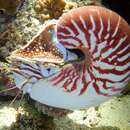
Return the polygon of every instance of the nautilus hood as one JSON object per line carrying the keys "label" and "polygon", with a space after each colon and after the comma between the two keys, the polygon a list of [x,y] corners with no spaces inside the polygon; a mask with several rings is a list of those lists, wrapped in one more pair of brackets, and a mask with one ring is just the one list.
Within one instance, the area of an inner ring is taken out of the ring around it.
{"label": "nautilus hood", "polygon": [[31,41],[28,42],[28,44],[17,50],[13,52],[9,58],[12,59],[16,59],[14,60],[18,59],[20,60],[27,61],[28,59],[28,63],[30,61],[49,62],[63,62],[64,56],[61,52],[56,46],[57,43],[55,41],[56,37],[55,39],[54,26],[56,25],[52,23],[52,24],[47,25],[40,30],[37,35],[32,38]]}

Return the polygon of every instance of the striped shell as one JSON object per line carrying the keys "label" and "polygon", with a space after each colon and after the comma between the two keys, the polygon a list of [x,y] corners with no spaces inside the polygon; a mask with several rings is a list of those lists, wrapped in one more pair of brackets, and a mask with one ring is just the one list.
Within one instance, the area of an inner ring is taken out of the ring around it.
{"label": "striped shell", "polygon": [[[80,95],[86,93],[88,87],[93,87],[98,95],[109,96],[111,95],[102,91],[107,90],[114,92],[119,92],[127,83],[130,77],[130,28],[123,18],[122,18],[117,14],[107,9],[100,7],[92,6],[87,7],[83,7],[76,9],[74,9],[68,13],[64,14],[59,20],[57,24],[57,35],[59,42],[67,48],[73,49],[76,48],[82,50],[85,56],[85,60],[81,65],[77,64],[77,71],[79,71],[79,65],[80,67],[80,75],[77,74],[75,75],[71,72],[76,70],[76,66],[75,69],[67,72],[68,76],[64,77],[64,81],[62,76],[64,75],[67,70],[62,74],[61,72],[58,77],[55,77],[55,85],[61,82],[63,83],[65,88],[71,84],[71,91],[75,89],[78,85],[78,80],[80,80],[82,85],[82,89],[80,91]],[[72,79],[72,81],[69,80]]]}

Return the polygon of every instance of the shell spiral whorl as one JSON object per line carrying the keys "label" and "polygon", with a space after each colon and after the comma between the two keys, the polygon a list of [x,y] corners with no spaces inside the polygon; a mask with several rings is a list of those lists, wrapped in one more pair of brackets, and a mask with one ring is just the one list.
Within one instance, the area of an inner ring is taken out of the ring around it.
{"label": "shell spiral whorl", "polygon": [[117,14],[109,10],[102,7],[90,6],[86,7],[81,7],[77,9],[73,9],[73,10],[65,14],[58,20],[57,27],[57,35],[59,42],[67,48],[71,49],[78,48],[83,52],[86,57],[84,62],[80,64],[74,64],[70,67],[64,68],[62,72],[57,76],[53,77],[52,82],[53,80],[55,86],[62,82],[65,89],[69,88],[71,86],[70,92],[75,91],[79,84],[82,84],[79,95],[84,94],[88,87],[93,87],[97,94],[104,96],[110,96],[119,93],[127,83],[129,79],[130,75],[130,28],[123,18],[122,18]]}

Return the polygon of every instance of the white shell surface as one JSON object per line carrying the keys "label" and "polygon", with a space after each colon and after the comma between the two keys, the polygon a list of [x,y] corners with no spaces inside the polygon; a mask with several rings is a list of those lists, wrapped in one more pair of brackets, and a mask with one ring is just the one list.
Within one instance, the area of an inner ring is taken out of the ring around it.
{"label": "white shell surface", "polygon": [[[70,93],[64,91],[63,88],[60,88],[56,86],[52,86],[52,84],[46,80],[41,79],[31,87],[30,96],[33,99],[41,103],[51,106],[60,108],[69,109],[77,109],[86,107],[95,106],[111,98],[112,97],[106,97],[99,95],[98,96],[93,88],[94,87],[89,87],[87,93],[81,96],[78,95],[78,91],[77,91]],[[118,93],[115,93],[115,95],[119,95],[119,91]]]}

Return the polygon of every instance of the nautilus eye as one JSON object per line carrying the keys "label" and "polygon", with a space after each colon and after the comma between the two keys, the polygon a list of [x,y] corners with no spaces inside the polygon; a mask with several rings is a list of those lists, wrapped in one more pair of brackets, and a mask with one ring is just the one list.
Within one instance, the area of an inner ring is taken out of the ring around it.
{"label": "nautilus eye", "polygon": [[45,65],[46,64],[40,65],[39,63],[39,69],[43,77],[47,77],[46,78],[51,76],[56,73],[60,71],[60,68],[57,66],[52,64],[52,65],[47,64]]}

